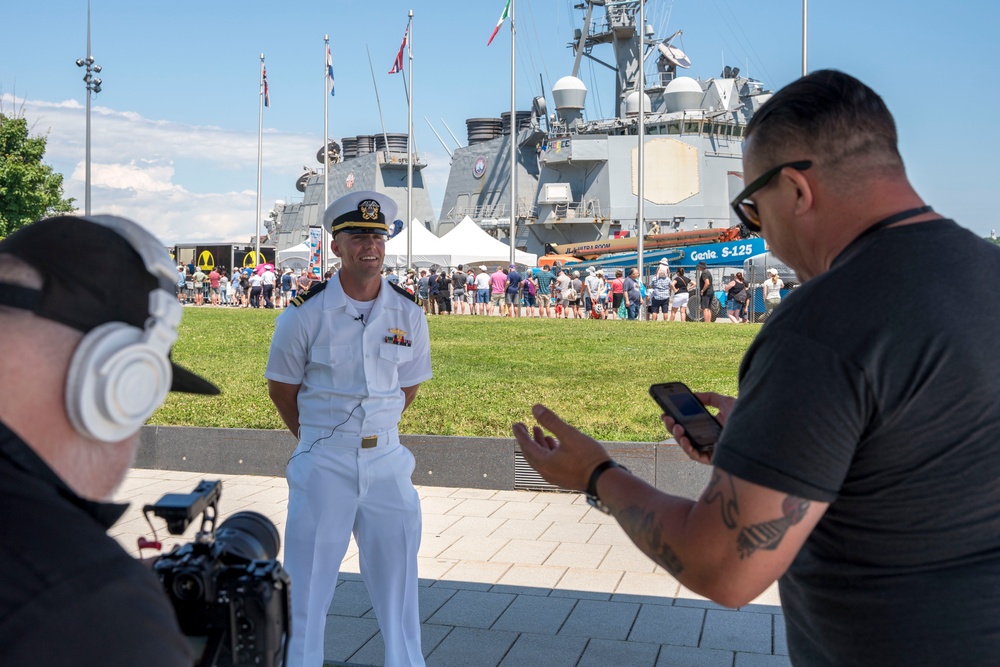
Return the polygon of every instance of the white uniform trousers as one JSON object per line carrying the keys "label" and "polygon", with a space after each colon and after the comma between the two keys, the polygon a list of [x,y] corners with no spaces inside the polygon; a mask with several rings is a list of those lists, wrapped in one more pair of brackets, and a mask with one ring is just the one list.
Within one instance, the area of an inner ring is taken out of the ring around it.
{"label": "white uniform trousers", "polygon": [[291,578],[292,621],[288,664],[292,667],[321,667],[324,660],[324,635],[327,616],[334,594],[340,567],[353,532],[359,548],[360,571],[370,596],[385,645],[385,667],[423,666],[418,601],[417,554],[421,537],[421,517],[418,493],[410,482],[415,463],[412,453],[399,443],[397,431],[380,435],[377,447],[361,448],[361,436],[329,436],[329,431],[302,428],[300,443],[288,465],[286,476],[290,491],[285,540],[285,567]]}

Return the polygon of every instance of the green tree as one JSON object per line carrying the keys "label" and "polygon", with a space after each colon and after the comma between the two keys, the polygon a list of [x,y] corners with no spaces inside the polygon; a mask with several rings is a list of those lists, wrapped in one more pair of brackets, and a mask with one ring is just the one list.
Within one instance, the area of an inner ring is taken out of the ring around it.
{"label": "green tree", "polygon": [[55,172],[51,166],[42,163],[47,141],[45,136],[30,136],[26,117],[17,115],[10,116],[0,112],[0,239],[33,221],[58,213],[74,211],[73,198],[63,199],[63,175]]}

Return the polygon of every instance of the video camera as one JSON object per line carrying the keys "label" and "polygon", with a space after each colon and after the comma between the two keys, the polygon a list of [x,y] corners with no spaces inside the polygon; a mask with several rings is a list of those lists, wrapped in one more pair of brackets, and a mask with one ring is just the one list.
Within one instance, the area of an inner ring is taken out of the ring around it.
{"label": "video camera", "polygon": [[153,567],[174,607],[182,631],[200,656],[196,667],[240,667],[245,665],[283,667],[287,657],[287,641],[290,629],[290,578],[276,558],[280,545],[280,537],[274,524],[261,514],[250,511],[237,512],[216,527],[217,507],[221,492],[221,481],[201,481],[191,494],[165,494],[156,504],[144,506],[143,511],[151,526],[150,513],[166,520],[169,533],[180,536],[195,518],[201,515],[201,526],[194,540],[158,558]]}

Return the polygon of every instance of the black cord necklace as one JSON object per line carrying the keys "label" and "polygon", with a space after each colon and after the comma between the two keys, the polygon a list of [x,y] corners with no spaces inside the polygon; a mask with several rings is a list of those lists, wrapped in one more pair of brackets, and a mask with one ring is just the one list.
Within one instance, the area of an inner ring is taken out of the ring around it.
{"label": "black cord necklace", "polygon": [[851,254],[852,249],[856,249],[860,242],[877,232],[895,223],[933,211],[932,206],[927,205],[910,209],[892,215],[874,223],[864,230],[841,251],[831,264],[832,268]]}

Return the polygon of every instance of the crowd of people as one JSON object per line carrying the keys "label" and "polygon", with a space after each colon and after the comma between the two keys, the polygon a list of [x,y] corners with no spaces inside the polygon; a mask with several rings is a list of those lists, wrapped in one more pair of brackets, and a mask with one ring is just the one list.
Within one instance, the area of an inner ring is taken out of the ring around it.
{"label": "crowd of people", "polygon": [[298,293],[306,291],[314,282],[305,268],[296,276],[293,269],[285,268],[278,273],[268,264],[259,272],[254,268],[243,268],[230,275],[224,267],[212,267],[207,275],[201,268],[191,264],[178,264],[177,269],[176,296],[181,304],[222,306],[246,308],[285,308]]}
{"label": "crowd of people", "polygon": [[[516,265],[496,265],[491,272],[487,265],[467,266],[460,265],[453,271],[443,268],[412,269],[399,276],[392,267],[384,271],[386,279],[419,297],[428,316],[449,314],[566,319],[636,319],[688,321],[689,306],[701,306],[703,321],[712,321],[720,308],[714,289],[712,274],[704,263],[699,264],[692,279],[681,266],[671,271],[667,260],[661,260],[652,276],[642,281],[637,268],[607,270],[589,267],[583,271],[557,266],[519,271]],[[747,308],[751,287],[740,270],[725,278],[726,313],[732,322],[749,322]],[[780,299],[784,285],[777,277],[777,270],[769,269],[774,279],[770,291],[764,287],[765,298]],[[768,313],[774,305],[768,301]]]}

